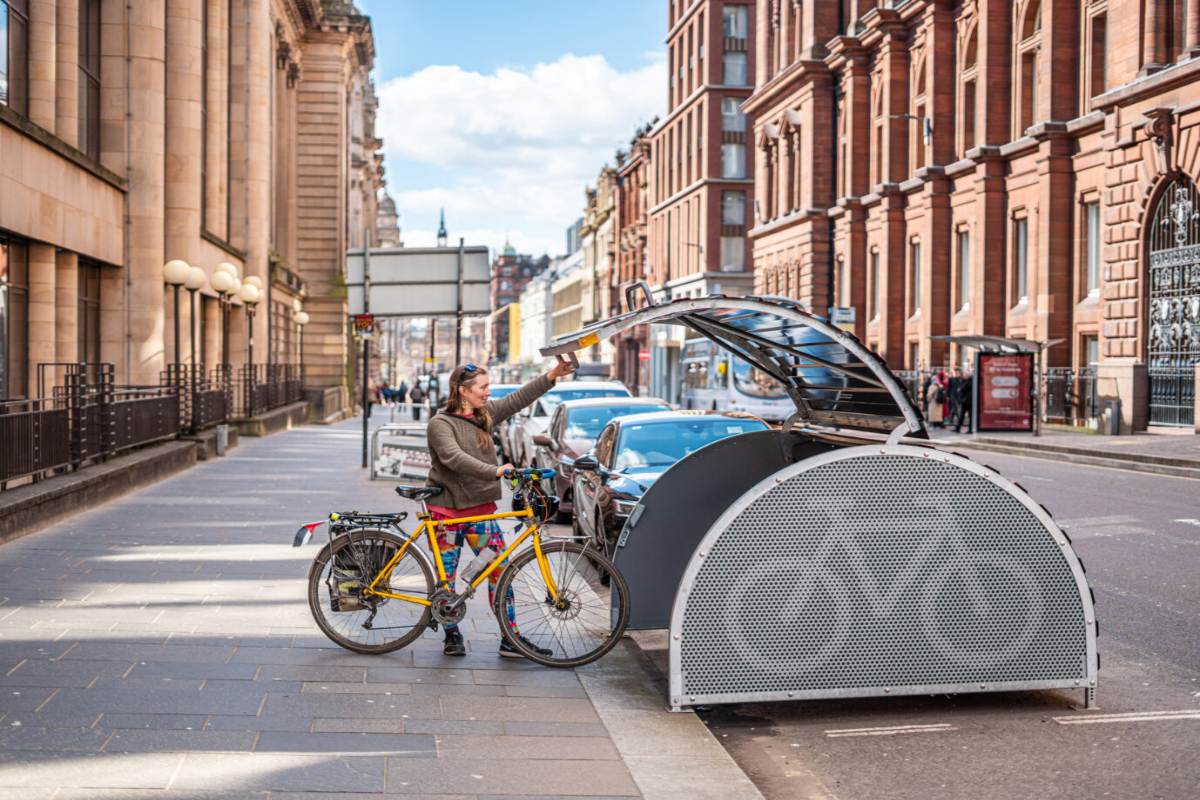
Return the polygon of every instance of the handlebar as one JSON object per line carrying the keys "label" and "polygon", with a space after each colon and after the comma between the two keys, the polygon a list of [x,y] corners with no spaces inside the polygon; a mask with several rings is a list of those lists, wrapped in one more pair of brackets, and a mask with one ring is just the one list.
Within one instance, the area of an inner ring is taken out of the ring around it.
{"label": "handlebar", "polygon": [[503,475],[504,478],[512,480],[546,480],[554,478],[557,473],[554,469],[524,468],[526,469],[507,470]]}

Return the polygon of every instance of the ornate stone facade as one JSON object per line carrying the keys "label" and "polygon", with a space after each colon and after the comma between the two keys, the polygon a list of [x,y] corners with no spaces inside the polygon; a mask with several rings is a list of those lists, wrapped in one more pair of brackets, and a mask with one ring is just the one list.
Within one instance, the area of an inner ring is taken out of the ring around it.
{"label": "ornate stone facade", "polygon": [[[94,0],[32,0],[26,94],[0,104],[0,235],[4,264],[22,262],[19,270],[0,269],[5,294],[24,303],[6,307],[0,357],[6,378],[0,397],[37,396],[37,364],[90,358],[115,363],[118,383],[154,384],[174,356],[172,295],[163,282],[163,262],[180,258],[211,273],[218,262],[231,262],[242,276],[258,276],[265,289],[254,323],[255,360],[294,363],[299,356],[293,307],[300,301],[312,320],[304,335],[310,387],[341,386],[348,372],[346,319],[341,276],[350,218],[374,224],[376,190],[382,181],[380,143],[373,133],[374,100],[368,76],[374,54],[370,22],[349,3],[312,0],[141,0],[132,4]],[[197,304],[198,360],[221,363],[221,337],[217,297],[206,286]],[[227,360],[237,366],[247,358],[247,315],[235,300]],[[183,338],[190,327],[185,302],[181,311]],[[191,355],[184,337],[183,361]]]}

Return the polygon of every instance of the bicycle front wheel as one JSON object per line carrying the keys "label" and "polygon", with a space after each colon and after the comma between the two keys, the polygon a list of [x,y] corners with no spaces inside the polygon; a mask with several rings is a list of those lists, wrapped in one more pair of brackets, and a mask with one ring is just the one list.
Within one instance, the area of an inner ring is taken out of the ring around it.
{"label": "bicycle front wheel", "polygon": [[[398,599],[367,595],[364,591],[405,542],[402,538],[385,531],[372,529],[357,529],[337,537],[321,549],[310,568],[308,578],[308,601],[315,621],[325,635],[341,647],[360,653],[373,654],[387,653],[406,646],[421,636],[430,622],[430,606]],[[414,553],[415,541],[378,587],[386,591],[427,599],[432,595],[435,583],[428,563]]]}
{"label": "bicycle front wheel", "polygon": [[512,560],[500,577],[495,592],[496,613],[505,637],[521,654],[535,662],[551,667],[576,667],[595,661],[616,645],[625,629],[629,616],[629,593],[626,583],[611,561],[589,546],[567,541],[542,543],[541,548],[557,591],[558,601],[553,600],[533,548],[526,549]]}

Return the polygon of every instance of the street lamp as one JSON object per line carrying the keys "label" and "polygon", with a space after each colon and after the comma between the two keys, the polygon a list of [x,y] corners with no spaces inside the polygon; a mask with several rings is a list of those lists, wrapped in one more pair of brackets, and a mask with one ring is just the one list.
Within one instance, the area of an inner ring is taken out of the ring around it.
{"label": "street lamp", "polygon": [[195,266],[190,266],[185,283],[185,287],[189,293],[190,366],[190,389],[192,406],[191,425],[194,430],[197,426],[196,387],[197,364],[196,359],[196,307],[195,298],[196,292],[204,287],[208,283],[208,278],[204,270]]}
{"label": "street lamp", "polygon": [[174,299],[174,361],[177,371],[181,359],[180,350],[179,288],[187,281],[191,267],[187,262],[177,259],[167,261],[163,268],[164,281],[173,288]]}
{"label": "street lamp", "polygon": [[222,317],[222,335],[221,360],[222,374],[226,373],[229,362],[228,353],[229,325],[229,304],[233,294],[239,290],[239,283],[235,273],[231,273],[223,267],[233,267],[223,262],[215,268],[210,279],[210,285],[218,293]]}
{"label": "street lamp", "polygon": [[304,371],[303,346],[303,330],[310,320],[309,314],[302,310],[298,310],[294,315],[294,320],[299,327],[299,361],[301,381],[303,381]]}
{"label": "street lamp", "polygon": [[256,367],[254,363],[253,344],[253,322],[255,309],[260,297],[260,290],[248,278],[240,287],[237,293],[245,306],[247,317],[247,335],[248,353],[247,357],[246,404],[248,416],[253,417],[255,412],[254,403],[255,399]]}

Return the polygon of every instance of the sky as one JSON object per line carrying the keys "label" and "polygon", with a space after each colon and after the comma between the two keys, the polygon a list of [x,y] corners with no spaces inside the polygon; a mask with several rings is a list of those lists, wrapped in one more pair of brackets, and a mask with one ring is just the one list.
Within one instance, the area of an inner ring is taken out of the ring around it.
{"label": "sky", "polygon": [[440,209],[444,207],[450,241],[501,248],[507,238],[520,253],[561,255],[565,249],[565,229],[583,213],[584,191],[619,147],[624,149],[638,127],[664,112],[666,101],[665,45],[666,3],[661,0],[355,0],[361,11],[371,17],[376,49],[374,79],[379,100],[375,134],[384,140],[387,189],[396,202],[406,246],[434,245]]}

